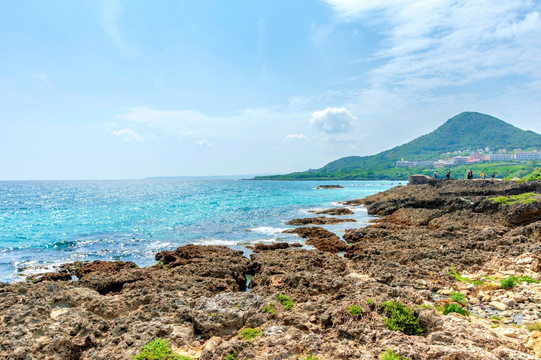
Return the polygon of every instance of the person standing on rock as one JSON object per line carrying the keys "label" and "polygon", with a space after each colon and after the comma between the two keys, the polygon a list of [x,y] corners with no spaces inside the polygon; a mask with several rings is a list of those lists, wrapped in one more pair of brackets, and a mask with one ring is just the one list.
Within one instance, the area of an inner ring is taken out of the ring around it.
{"label": "person standing on rock", "polygon": [[434,179],[437,179],[438,173],[436,172],[438,171],[434,172]]}
{"label": "person standing on rock", "polygon": [[494,180],[495,178],[495,173],[493,172],[491,176],[491,179]]}
{"label": "person standing on rock", "polygon": [[449,171],[447,171],[446,174],[446,179],[450,179],[451,172]]}
{"label": "person standing on rock", "polygon": [[485,173],[482,171],[480,175],[481,180],[482,179],[485,179]]}
{"label": "person standing on rock", "polygon": [[472,179],[473,177],[472,171],[469,169],[467,171],[467,179]]}

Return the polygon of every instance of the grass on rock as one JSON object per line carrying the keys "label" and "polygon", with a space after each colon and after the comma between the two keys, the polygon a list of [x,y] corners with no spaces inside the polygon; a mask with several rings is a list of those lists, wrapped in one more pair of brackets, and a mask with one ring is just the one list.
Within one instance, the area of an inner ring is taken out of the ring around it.
{"label": "grass on rock", "polygon": [[469,314],[467,311],[458,305],[456,304],[445,304],[444,307],[443,311],[443,315],[446,315],[450,313],[456,313],[460,314],[464,316],[468,316]]}
{"label": "grass on rock", "polygon": [[292,310],[295,306],[295,304],[289,297],[281,293],[276,296],[277,300],[281,302],[282,305],[286,311]]}
{"label": "grass on rock", "polygon": [[466,305],[467,302],[466,297],[467,296],[460,292],[452,292],[450,295],[451,300],[452,300],[462,305]]}
{"label": "grass on rock", "polygon": [[242,338],[247,340],[251,342],[253,339],[261,334],[261,330],[257,328],[246,328],[242,330],[240,334]]}
{"label": "grass on rock", "polygon": [[384,321],[387,328],[394,331],[400,331],[408,335],[421,335],[426,331],[420,324],[412,309],[402,303],[391,300],[384,303],[383,304],[384,311],[387,317]]}
{"label": "grass on rock", "polygon": [[380,357],[379,355],[380,360],[408,360],[410,359],[390,349],[387,349],[386,351],[380,354]]}
{"label": "grass on rock", "polygon": [[139,354],[132,359],[135,360],[191,360],[191,358],[184,356],[176,355],[168,345],[168,340],[159,338],[152,340],[144,346]]}
{"label": "grass on rock", "polygon": [[263,312],[266,313],[267,313],[273,318],[275,318],[277,314],[275,308],[275,304],[276,303],[272,302],[268,304],[263,308]]}
{"label": "grass on rock", "polygon": [[357,305],[349,305],[351,306],[347,306],[346,309],[349,314],[354,317],[358,317],[362,315],[363,313],[363,308]]}
{"label": "grass on rock", "polygon": [[516,203],[525,204],[531,204],[537,202],[537,200],[535,197],[536,194],[532,192],[528,193],[525,193],[517,195],[503,196],[494,197],[488,198],[488,200],[494,203],[498,203],[507,205],[511,205]]}

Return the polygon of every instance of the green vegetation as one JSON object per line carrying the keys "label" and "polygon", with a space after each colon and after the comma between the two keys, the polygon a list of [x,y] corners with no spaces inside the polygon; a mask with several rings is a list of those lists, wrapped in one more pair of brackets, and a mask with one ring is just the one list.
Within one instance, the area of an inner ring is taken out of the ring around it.
{"label": "green vegetation", "polygon": [[534,169],[532,172],[524,177],[523,176],[523,180],[528,181],[541,180],[541,167]]}
{"label": "green vegetation", "polygon": [[191,360],[191,358],[174,354],[171,348],[169,348],[167,340],[158,338],[152,340],[144,346],[139,354],[132,359],[135,360]]}
{"label": "green vegetation", "polygon": [[156,264],[157,266],[161,266],[164,269],[169,269],[169,266],[166,264],[165,263],[163,260],[159,260]]}
{"label": "green vegetation", "polygon": [[238,355],[237,351],[232,351],[234,352],[230,353],[226,356],[226,360],[236,360],[237,358],[237,353]]}
{"label": "green vegetation", "polygon": [[541,331],[541,321],[537,321],[537,322],[532,323],[526,326],[526,329],[531,332],[537,330],[537,331]]}
{"label": "green vegetation", "polygon": [[263,312],[266,313],[267,313],[273,318],[275,318],[277,314],[275,308],[275,304],[276,303],[272,302],[268,304],[263,308]]}
{"label": "green vegetation", "polygon": [[501,280],[501,285],[502,289],[510,289],[514,288],[517,284],[518,283],[518,279],[515,277],[512,276]]}
{"label": "green vegetation", "polygon": [[397,353],[390,349],[388,349],[384,352],[379,355],[380,360],[408,360],[410,359],[406,357]]}
{"label": "green vegetation", "polygon": [[309,353],[308,353],[303,357],[299,359],[302,360],[323,360],[325,359],[315,356],[314,356]]}
{"label": "green vegetation", "polygon": [[539,283],[539,280],[532,279],[531,277],[525,276],[518,277],[512,276],[509,277],[501,280],[500,282],[503,289],[511,289],[515,287],[517,285],[521,283],[525,282],[529,284],[534,283]]}
{"label": "green vegetation", "polygon": [[295,304],[293,301],[291,301],[289,297],[281,293],[276,296],[277,300],[281,302],[282,305],[286,311],[292,310],[294,308]]}
{"label": "green vegetation", "polygon": [[454,270],[453,266],[451,266],[448,272],[456,281],[470,283],[476,285],[480,285],[484,283],[483,281],[479,280],[472,280],[468,278],[461,275]]}
{"label": "green vegetation", "polygon": [[511,205],[516,203],[527,204],[535,203],[537,201],[535,197],[536,195],[537,194],[531,192],[529,193],[525,193],[517,195],[503,196],[494,197],[488,198],[488,200],[494,203],[499,203],[507,205]]}
{"label": "green vegetation", "polygon": [[251,342],[253,339],[261,334],[261,330],[257,328],[246,328],[242,330],[240,334],[242,338],[247,340]]}
{"label": "green vegetation", "polygon": [[466,296],[463,294],[459,292],[453,292],[450,294],[450,298],[454,301],[462,305],[464,305],[467,303]]}
{"label": "green vegetation", "polygon": [[388,317],[384,321],[387,328],[394,331],[400,331],[408,335],[421,335],[426,331],[420,324],[412,309],[399,302],[392,301],[383,302],[384,311]]}
{"label": "green vegetation", "polygon": [[498,179],[507,176],[522,178],[532,172],[541,162],[509,163],[470,164],[442,169],[412,168],[397,168],[395,162],[403,158],[410,161],[419,160],[435,160],[440,159],[442,154],[465,149],[473,150],[488,147],[494,150],[502,148],[512,149],[517,148],[541,148],[541,135],[532,132],[519,129],[503,121],[485,114],[470,112],[464,112],[450,119],[433,132],[419,137],[412,141],[375,155],[362,157],[356,156],[345,157],[334,161],[319,169],[282,175],[256,177],[256,179],[264,179],[283,180],[287,179],[302,180],[310,179],[315,180],[336,180],[405,179],[412,174],[422,173],[431,176],[436,169],[444,174],[449,169],[452,173],[452,177],[463,178],[470,167],[476,177],[483,171],[490,176],[493,171]]}
{"label": "green vegetation", "polygon": [[361,307],[357,305],[349,305],[351,306],[347,306],[346,309],[349,314],[354,317],[358,317],[362,315],[363,311],[362,307]]}
{"label": "green vegetation", "polygon": [[522,276],[518,278],[518,282],[521,283],[521,282],[525,282],[529,284],[534,283],[540,283],[540,281],[538,280],[536,280],[528,276]]}
{"label": "green vegetation", "polygon": [[443,311],[443,315],[446,315],[453,312],[456,313],[458,313],[464,316],[468,316],[469,314],[467,311],[458,305],[456,304],[445,304]]}

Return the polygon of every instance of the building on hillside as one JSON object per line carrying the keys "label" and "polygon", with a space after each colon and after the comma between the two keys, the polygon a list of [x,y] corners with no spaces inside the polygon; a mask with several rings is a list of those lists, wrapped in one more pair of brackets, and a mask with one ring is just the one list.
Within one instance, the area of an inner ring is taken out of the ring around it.
{"label": "building on hillside", "polygon": [[442,168],[447,167],[451,165],[454,165],[453,161],[448,160],[444,160],[440,159],[433,164],[435,168]]}
{"label": "building on hillside", "polygon": [[527,151],[529,152],[523,151],[517,151],[515,154],[515,159],[518,160],[536,160],[541,159],[540,154],[537,150],[533,150],[535,151]]}
{"label": "building on hillside", "polygon": [[500,149],[499,148],[498,153],[502,154],[503,152],[503,154],[507,153],[507,149],[503,148],[504,149]]}
{"label": "building on hillside", "polygon": [[468,163],[468,157],[462,156],[458,156],[450,159],[453,163],[455,165],[465,164]]}
{"label": "building on hillside", "polygon": [[469,157],[470,160],[480,160],[481,158],[480,152],[476,151],[474,152],[472,152]]}
{"label": "building on hillside", "polygon": [[489,156],[489,160],[490,162],[499,161],[508,161],[515,160],[515,155],[513,154],[490,154]]}
{"label": "building on hillside", "polygon": [[435,162],[433,161],[407,161],[401,160],[403,161],[397,161],[396,166],[399,167],[428,167],[433,166]]}

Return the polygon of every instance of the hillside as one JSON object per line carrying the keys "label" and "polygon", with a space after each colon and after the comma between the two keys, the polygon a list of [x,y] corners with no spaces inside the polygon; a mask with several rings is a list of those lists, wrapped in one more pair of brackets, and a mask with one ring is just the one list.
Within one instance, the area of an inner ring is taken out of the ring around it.
{"label": "hillside", "polygon": [[437,160],[442,153],[465,149],[471,150],[488,147],[492,149],[506,148],[510,149],[535,147],[541,149],[541,135],[533,132],[520,129],[489,115],[473,112],[464,112],[453,117],[431,133],[419,137],[407,143],[371,156],[360,157],[356,156],[345,157],[329,163],[320,169],[283,175],[260,177],[255,179],[397,179],[407,177],[414,169],[395,169],[396,162],[402,158],[409,160]]}

